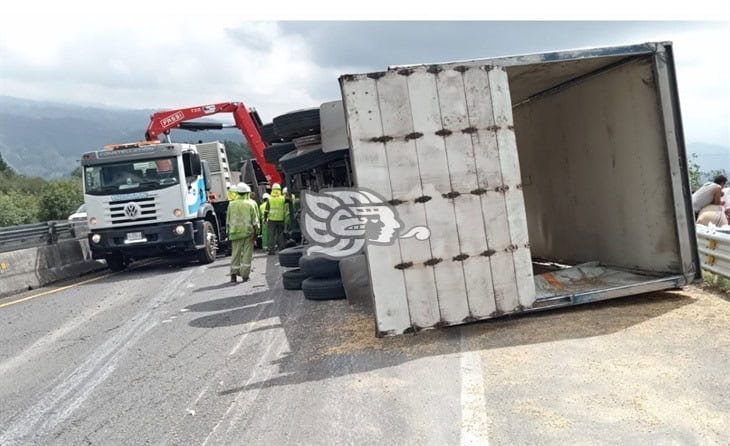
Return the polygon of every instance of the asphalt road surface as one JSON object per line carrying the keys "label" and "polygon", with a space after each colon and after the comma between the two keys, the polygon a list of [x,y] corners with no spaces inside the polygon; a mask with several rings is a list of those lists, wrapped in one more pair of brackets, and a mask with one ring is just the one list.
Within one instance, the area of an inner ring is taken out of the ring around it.
{"label": "asphalt road surface", "polygon": [[131,271],[85,278],[78,284],[58,289],[37,290],[0,300],[0,445],[139,445],[377,445],[648,444],[729,444],[730,421],[730,303],[724,295],[692,287],[680,291],[660,293],[386,339],[377,339],[368,308],[348,305],[346,301],[316,302],[304,300],[300,292],[283,290],[276,257],[256,256],[252,280],[245,284],[227,284],[227,257],[205,267],[194,263],[154,261],[135,265]]}

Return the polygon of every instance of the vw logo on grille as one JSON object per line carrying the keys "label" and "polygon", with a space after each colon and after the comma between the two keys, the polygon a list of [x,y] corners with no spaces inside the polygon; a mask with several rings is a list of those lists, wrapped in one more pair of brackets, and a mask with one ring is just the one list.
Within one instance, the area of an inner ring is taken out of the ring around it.
{"label": "vw logo on grille", "polygon": [[140,208],[139,205],[134,202],[130,202],[124,207],[124,211],[125,215],[131,219],[135,219],[139,216],[140,212]]}

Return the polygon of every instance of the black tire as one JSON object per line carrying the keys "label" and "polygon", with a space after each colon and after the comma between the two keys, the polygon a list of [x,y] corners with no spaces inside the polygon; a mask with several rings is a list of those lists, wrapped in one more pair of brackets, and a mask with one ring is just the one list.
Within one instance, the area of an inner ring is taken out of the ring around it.
{"label": "black tire", "polygon": [[312,300],[324,300],[345,299],[346,297],[345,291],[342,283],[339,278],[308,278],[302,281],[302,288],[305,298]]}
{"label": "black tire", "polygon": [[317,256],[303,255],[299,260],[299,268],[310,277],[319,278],[340,278],[339,261],[335,260],[332,260],[322,256]]}
{"label": "black tire", "polygon": [[306,279],[307,275],[298,268],[286,271],[282,274],[283,284],[284,289],[291,290],[301,290],[302,281]]}
{"label": "black tire", "polygon": [[306,149],[293,151],[283,156],[279,160],[279,165],[282,171],[289,175],[294,175],[343,158],[346,151],[323,152],[320,147],[317,149]]}
{"label": "black tire", "polygon": [[290,142],[286,142],[284,143],[279,143],[273,144],[269,146],[264,149],[264,157],[266,162],[269,163],[274,164],[278,162],[280,158],[289,153],[296,150],[294,143]]}
{"label": "black tire", "polygon": [[295,111],[277,117],[273,119],[273,127],[276,135],[283,138],[294,138],[321,133],[319,108],[308,109]]}
{"label": "black tire", "polygon": [[216,236],[212,225],[209,221],[204,221],[203,226],[204,248],[200,249],[197,254],[201,264],[209,264],[215,261],[217,253],[217,245]]}
{"label": "black tire", "polygon": [[280,266],[290,268],[297,268],[300,257],[304,254],[305,246],[297,246],[295,247],[288,248],[281,250],[278,254],[279,262]]}
{"label": "black tire", "polygon": [[274,132],[273,123],[263,124],[259,129],[259,132],[263,141],[268,145],[282,141]]}
{"label": "black tire", "polygon": [[107,265],[111,271],[116,272],[123,271],[128,266],[128,262],[123,255],[119,254],[109,256],[105,257],[105,262],[106,260]]}

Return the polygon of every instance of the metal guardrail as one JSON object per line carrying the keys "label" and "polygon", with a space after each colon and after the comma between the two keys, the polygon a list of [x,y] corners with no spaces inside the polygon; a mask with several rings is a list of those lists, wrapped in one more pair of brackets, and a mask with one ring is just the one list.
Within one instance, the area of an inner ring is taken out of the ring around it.
{"label": "metal guardrail", "polygon": [[72,235],[71,226],[68,221],[62,220],[32,224],[20,225],[0,228],[0,252],[4,252],[56,243],[60,240],[76,238]]}
{"label": "metal guardrail", "polygon": [[730,278],[730,233],[716,228],[712,228],[702,225],[697,225],[698,250],[700,255],[701,268],[706,271],[719,275],[726,278]]}

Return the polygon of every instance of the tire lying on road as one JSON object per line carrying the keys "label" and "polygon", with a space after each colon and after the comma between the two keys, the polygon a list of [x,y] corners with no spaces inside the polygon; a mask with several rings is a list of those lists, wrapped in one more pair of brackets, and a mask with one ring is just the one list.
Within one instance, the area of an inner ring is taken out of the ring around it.
{"label": "tire lying on road", "polygon": [[276,143],[269,146],[264,149],[264,157],[266,162],[273,164],[277,163],[281,157],[295,150],[296,148],[293,142],[287,142],[283,143]]}
{"label": "tire lying on road", "polygon": [[283,285],[284,289],[289,290],[301,290],[302,281],[306,279],[307,275],[298,268],[286,271],[282,275],[283,281]]}
{"label": "tire lying on road", "polygon": [[340,278],[339,261],[335,260],[332,260],[322,256],[303,255],[299,260],[299,267],[308,277],[321,278]]}
{"label": "tire lying on road", "polygon": [[299,265],[299,260],[304,253],[305,247],[303,246],[297,246],[295,247],[287,248],[279,251],[278,255],[279,261],[280,266],[290,268],[297,268]]}
{"label": "tire lying on road", "polygon": [[310,300],[326,300],[343,299],[346,297],[343,285],[339,278],[307,278],[302,283],[301,287],[305,297]]}
{"label": "tire lying on road", "polygon": [[273,128],[276,135],[286,139],[294,138],[321,133],[319,108],[311,108],[302,110],[294,111],[277,117],[273,119]]}

